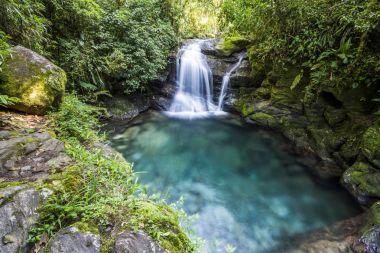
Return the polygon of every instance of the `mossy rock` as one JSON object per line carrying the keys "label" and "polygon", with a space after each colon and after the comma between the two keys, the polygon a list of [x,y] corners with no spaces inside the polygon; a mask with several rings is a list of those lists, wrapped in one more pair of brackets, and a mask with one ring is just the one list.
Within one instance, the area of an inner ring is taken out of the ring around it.
{"label": "mossy rock", "polygon": [[66,74],[63,70],[52,63],[45,58],[30,50],[21,46],[12,47],[10,54],[6,58],[2,67],[2,72],[0,72],[0,94],[4,94],[12,97],[16,97],[21,100],[17,103],[9,107],[13,109],[28,113],[42,115],[51,109],[59,106],[65,91],[65,86],[67,81]]}
{"label": "mossy rock", "polygon": [[366,252],[377,252],[379,251],[375,251],[380,248],[380,201],[372,205],[368,212],[368,218],[366,223],[363,229],[362,230],[362,235],[359,241],[360,243],[364,245],[367,250]]}
{"label": "mossy rock", "polygon": [[274,128],[275,127],[278,125],[278,120],[277,122],[276,118],[271,115],[262,112],[258,112],[249,116],[250,119],[255,122],[263,126]]}
{"label": "mossy rock", "polygon": [[252,42],[247,38],[246,37],[239,35],[235,35],[237,36],[232,36],[226,37],[219,42],[216,46],[216,49],[218,53],[224,56],[230,56],[234,53],[242,51]]}
{"label": "mossy rock", "polygon": [[371,162],[379,168],[380,168],[380,126],[373,125],[375,126],[370,126],[365,132],[363,135],[361,145],[361,149],[363,153],[367,158]]}
{"label": "mossy rock", "polygon": [[380,171],[375,168],[369,164],[364,162],[357,162],[349,168],[344,174],[342,178],[342,183],[350,192],[362,205],[366,205],[368,206],[380,198]]}
{"label": "mossy rock", "polygon": [[194,246],[179,224],[179,218],[177,213],[170,207],[164,204],[159,204],[147,201],[141,201],[136,203],[136,207],[130,215],[130,222],[135,223],[134,225],[148,233],[153,239],[158,240],[161,246],[173,253],[185,253],[194,251]]}

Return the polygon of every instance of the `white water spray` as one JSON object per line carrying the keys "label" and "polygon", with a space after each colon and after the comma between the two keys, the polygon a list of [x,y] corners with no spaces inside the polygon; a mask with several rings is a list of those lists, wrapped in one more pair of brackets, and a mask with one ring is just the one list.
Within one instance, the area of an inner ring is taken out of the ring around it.
{"label": "white water spray", "polygon": [[223,78],[221,92],[219,98],[218,104],[217,111],[222,111],[223,107],[223,103],[225,98],[227,94],[227,90],[230,82],[231,75],[238,69],[241,64],[244,57],[244,56],[242,53],[239,57],[239,61],[225,74]]}
{"label": "white water spray", "polygon": [[218,105],[215,105],[213,101],[213,83],[211,70],[207,62],[207,58],[201,51],[201,44],[206,41],[198,40],[190,44],[184,45],[179,52],[177,56],[177,84],[179,88],[174,97],[174,99],[167,114],[171,116],[184,118],[203,117],[214,115],[225,114],[222,110],[223,102],[226,95],[231,76],[240,65],[245,55],[241,55],[238,62],[227,72],[223,79],[222,88]]}
{"label": "white water spray", "polygon": [[197,42],[184,46],[177,55],[177,83],[179,88],[175,96],[169,111],[170,114],[178,116],[183,116],[190,115],[194,116],[198,115],[200,116],[217,110],[217,106],[213,102],[213,83],[211,70],[208,65],[206,56],[201,53],[201,48],[200,44],[203,41],[195,41]]}

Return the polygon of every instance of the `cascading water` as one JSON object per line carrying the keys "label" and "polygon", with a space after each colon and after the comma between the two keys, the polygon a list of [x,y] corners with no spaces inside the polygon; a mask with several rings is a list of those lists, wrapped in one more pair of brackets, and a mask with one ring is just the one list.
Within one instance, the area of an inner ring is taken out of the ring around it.
{"label": "cascading water", "polygon": [[176,116],[191,116],[204,115],[216,111],[217,107],[213,102],[213,83],[211,70],[208,65],[206,56],[201,53],[201,45],[202,41],[195,41],[195,42],[184,46],[177,55],[177,84],[179,88],[175,96],[169,111],[169,114]]}
{"label": "cascading water", "polygon": [[227,72],[223,78],[221,92],[219,98],[218,104],[217,111],[222,111],[223,107],[223,103],[225,98],[227,94],[227,90],[230,82],[231,75],[238,69],[242,62],[245,56],[245,54],[241,54],[239,57],[239,61]]}
{"label": "cascading water", "polygon": [[238,61],[225,75],[223,79],[221,91],[219,98],[218,105],[214,104],[213,99],[213,83],[211,70],[207,62],[207,58],[201,51],[201,45],[206,42],[202,40],[196,40],[191,43],[184,45],[179,52],[177,56],[177,80],[178,90],[174,97],[174,99],[168,112],[167,112],[170,116],[190,118],[195,117],[202,117],[212,115],[224,114],[223,109],[223,103],[226,96],[231,76],[241,64],[246,54],[241,54]]}

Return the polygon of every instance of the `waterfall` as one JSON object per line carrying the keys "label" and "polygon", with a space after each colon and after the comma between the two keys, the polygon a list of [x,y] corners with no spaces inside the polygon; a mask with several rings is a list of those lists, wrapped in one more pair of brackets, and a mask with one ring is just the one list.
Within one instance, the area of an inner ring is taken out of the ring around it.
{"label": "waterfall", "polygon": [[221,92],[219,97],[217,111],[222,111],[224,99],[227,94],[227,90],[230,82],[231,75],[238,69],[241,64],[244,57],[244,53],[239,56],[239,61],[225,74],[223,78]]}
{"label": "waterfall", "polygon": [[237,63],[233,65],[231,69],[227,72],[223,78],[222,88],[220,93],[218,105],[214,104],[213,99],[213,86],[212,73],[207,61],[207,57],[201,51],[201,45],[206,42],[203,40],[196,40],[183,46],[177,54],[177,79],[176,81],[178,89],[174,97],[173,101],[167,114],[171,116],[189,118],[223,114],[223,103],[227,93],[227,91],[231,76],[241,64],[246,54],[241,54]]}
{"label": "waterfall", "polygon": [[177,116],[191,116],[204,115],[216,111],[217,107],[213,102],[213,83],[211,70],[207,63],[207,58],[201,51],[201,44],[203,41],[198,40],[182,47],[177,56],[177,80],[178,90],[176,94],[169,110],[169,114]]}

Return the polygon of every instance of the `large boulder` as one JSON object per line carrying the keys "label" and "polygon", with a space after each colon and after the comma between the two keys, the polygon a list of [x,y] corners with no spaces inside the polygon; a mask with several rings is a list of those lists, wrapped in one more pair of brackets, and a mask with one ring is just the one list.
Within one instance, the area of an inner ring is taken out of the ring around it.
{"label": "large boulder", "polygon": [[61,101],[64,94],[67,79],[64,71],[40,55],[28,49],[21,46],[13,47],[9,55],[5,60],[0,73],[0,94],[4,94],[13,97],[17,97],[21,101],[9,107],[24,112],[41,115],[46,113],[50,109],[58,106]]}
{"label": "large boulder", "polygon": [[29,229],[38,221],[39,216],[37,210],[39,204],[42,198],[38,191],[26,185],[21,185],[17,186],[9,187],[0,190],[0,253],[8,253],[25,252],[25,251]]}
{"label": "large boulder", "polygon": [[44,252],[59,253],[100,253],[101,243],[100,236],[94,233],[87,231],[81,231],[76,226],[72,226],[63,229],[58,232],[50,241],[47,246]]}

